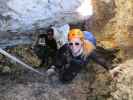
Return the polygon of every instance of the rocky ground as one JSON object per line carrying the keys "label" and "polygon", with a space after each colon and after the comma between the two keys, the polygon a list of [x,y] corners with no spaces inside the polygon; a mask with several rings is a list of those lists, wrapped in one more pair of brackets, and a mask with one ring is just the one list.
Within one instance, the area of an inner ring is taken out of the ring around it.
{"label": "rocky ground", "polygon": [[[1,55],[0,58],[1,58],[0,63],[1,63],[0,84],[0,100],[131,100],[133,99],[132,92],[133,87],[132,89],[133,76],[132,72],[133,68],[132,66],[133,61],[132,60],[128,60],[122,64],[118,65],[118,67],[113,70],[112,71],[112,73],[115,73],[113,79],[110,73],[111,71],[110,72],[107,71],[102,67],[94,63],[89,64],[87,68],[80,73],[70,84],[63,84],[59,81],[57,76],[51,77],[53,78],[49,78],[46,76],[41,76],[33,72],[23,68],[23,67],[13,62]],[[12,48],[8,50],[7,51],[21,59],[38,70],[44,73],[45,73],[45,66],[40,67],[36,67],[38,66],[40,62],[39,60],[27,45],[25,48],[21,48],[24,46],[17,46],[19,47]]]}
{"label": "rocky ground", "polygon": [[133,60],[128,60],[122,64],[120,64],[117,68],[118,71],[119,69],[119,73],[116,80],[116,91],[112,92],[113,98],[113,100],[132,100],[133,98]]}
{"label": "rocky ground", "polygon": [[96,76],[96,72],[91,70],[88,74],[85,70],[85,73],[83,72],[78,76],[76,78],[72,83],[68,84],[63,84],[59,81],[57,77],[55,77],[51,79],[44,76],[40,76],[34,73],[29,71],[25,71],[22,73],[9,75],[5,74],[4,75],[0,75],[0,96],[1,100],[94,100],[105,100],[112,95],[110,94],[113,89],[113,85],[114,86],[111,78],[104,70],[100,72],[97,71],[97,75]]}

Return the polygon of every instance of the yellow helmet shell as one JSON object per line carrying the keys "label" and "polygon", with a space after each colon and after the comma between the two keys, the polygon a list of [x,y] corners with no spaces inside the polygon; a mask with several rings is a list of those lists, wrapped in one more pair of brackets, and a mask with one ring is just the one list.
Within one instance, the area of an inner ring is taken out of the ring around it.
{"label": "yellow helmet shell", "polygon": [[68,39],[70,40],[74,38],[84,38],[84,33],[79,29],[71,29],[68,34]]}

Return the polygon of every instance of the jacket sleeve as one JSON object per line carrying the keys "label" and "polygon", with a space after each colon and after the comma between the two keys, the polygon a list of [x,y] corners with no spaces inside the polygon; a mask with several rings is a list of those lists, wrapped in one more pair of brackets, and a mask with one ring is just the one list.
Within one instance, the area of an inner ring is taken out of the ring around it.
{"label": "jacket sleeve", "polygon": [[57,69],[61,69],[63,66],[64,65],[67,63],[67,58],[66,53],[68,50],[66,43],[65,45],[63,45],[58,51],[57,49],[56,57],[55,61],[56,59],[55,64],[55,65]]}
{"label": "jacket sleeve", "polygon": [[82,69],[84,66],[84,65],[83,61],[75,59],[71,59],[70,63],[65,65],[64,64],[64,68],[59,74],[59,78],[62,82],[66,83],[64,82],[71,82]]}
{"label": "jacket sleeve", "polygon": [[108,62],[103,56],[105,55],[102,55],[99,53],[95,51],[93,51],[93,53],[88,57],[93,60],[94,60],[94,61],[102,66],[107,70],[111,69],[112,68],[112,64],[109,60]]}

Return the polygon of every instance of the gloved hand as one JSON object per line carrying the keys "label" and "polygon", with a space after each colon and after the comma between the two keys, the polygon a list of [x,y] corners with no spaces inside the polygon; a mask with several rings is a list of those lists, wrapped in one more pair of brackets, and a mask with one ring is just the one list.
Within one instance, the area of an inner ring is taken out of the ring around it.
{"label": "gloved hand", "polygon": [[[65,64],[69,64],[71,62],[71,59],[72,59],[72,55],[69,49],[70,49],[64,46],[64,47],[60,48],[57,53],[56,57],[55,66],[59,68],[63,68],[61,66],[64,66]],[[59,67],[60,66],[60,67]]]}
{"label": "gloved hand", "polygon": [[51,66],[46,72],[47,75],[50,76],[54,75],[56,73],[55,68],[55,66]]}

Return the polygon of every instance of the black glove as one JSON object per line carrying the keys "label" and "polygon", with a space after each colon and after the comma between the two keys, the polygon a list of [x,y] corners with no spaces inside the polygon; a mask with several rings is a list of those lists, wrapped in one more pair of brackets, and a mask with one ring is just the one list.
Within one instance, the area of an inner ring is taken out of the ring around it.
{"label": "black glove", "polygon": [[60,80],[64,83],[71,82],[75,77],[82,69],[84,66],[84,62],[80,60],[75,59],[71,59],[70,63],[65,65],[63,70],[59,73]]}
{"label": "black glove", "polygon": [[63,66],[70,63],[71,59],[72,59],[72,55],[68,46],[69,45],[65,45],[61,47],[57,52],[56,56],[55,67],[56,65],[58,69],[59,67],[59,69],[63,67],[61,66]]}

